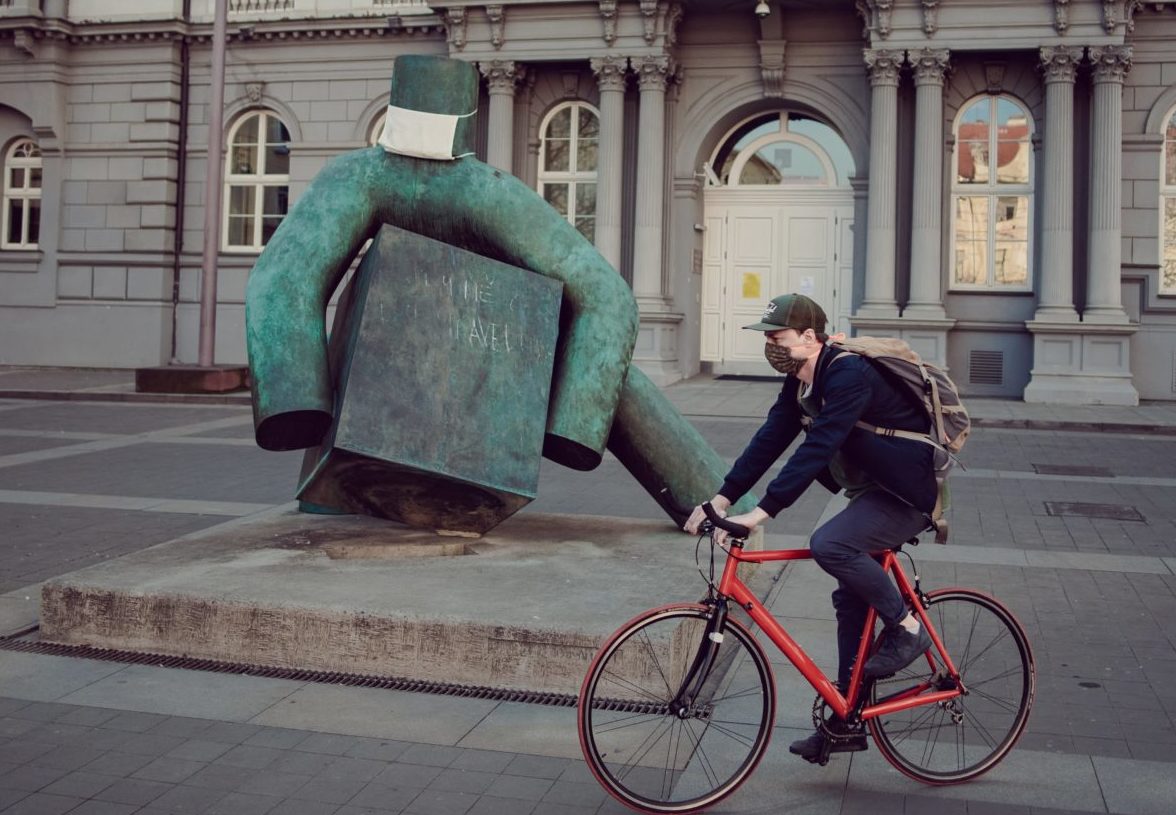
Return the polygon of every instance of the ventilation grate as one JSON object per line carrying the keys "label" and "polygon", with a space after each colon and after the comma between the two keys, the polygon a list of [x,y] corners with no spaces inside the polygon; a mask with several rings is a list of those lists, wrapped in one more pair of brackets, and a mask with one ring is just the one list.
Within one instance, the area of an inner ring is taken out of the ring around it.
{"label": "ventilation grate", "polygon": [[175,656],[80,645],[61,644],[21,639],[35,631],[34,627],[0,639],[0,651],[69,657],[179,669],[193,670],[340,685],[417,692],[500,701],[509,701],[560,707],[576,707],[578,697],[571,694],[469,685],[395,677],[268,666],[182,656]]}
{"label": "ventilation grate", "polygon": [[977,385],[1003,385],[1003,369],[1004,355],[1003,351],[971,350],[969,361],[969,383]]}
{"label": "ventilation grate", "polygon": [[1133,506],[1121,505],[1072,502],[1059,502],[1047,501],[1043,503],[1049,516],[1068,516],[1123,521],[1146,522],[1146,518]]}

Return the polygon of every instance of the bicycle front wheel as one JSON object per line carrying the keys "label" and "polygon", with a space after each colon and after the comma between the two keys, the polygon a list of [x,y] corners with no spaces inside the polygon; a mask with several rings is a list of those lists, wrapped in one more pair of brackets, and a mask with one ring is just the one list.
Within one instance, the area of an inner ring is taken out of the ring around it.
{"label": "bicycle front wheel", "polygon": [[706,624],[712,609],[702,605],[676,605],[648,611],[626,624],[607,640],[593,660],[580,692],[578,722],[582,750],[593,774],[613,796],[630,807],[657,813],[687,813],[712,805],[730,794],[748,777],[766,750],[774,717],[775,693],[770,667],[760,647],[745,627],[732,619],[726,620],[713,666],[693,704],[676,713],[670,708],[704,641]]}
{"label": "bicycle front wheel", "polygon": [[[1025,634],[1019,623],[1003,605],[986,595],[966,589],[951,589],[930,593],[927,613],[956,666],[966,695],[869,719],[871,731],[882,755],[908,777],[930,784],[951,784],[973,779],[992,768],[1010,751],[1026,725],[1034,694],[1035,672],[1032,654]],[[891,678],[874,683],[871,702],[876,704],[916,686],[942,687],[950,681],[934,648],[934,669],[923,656]]]}

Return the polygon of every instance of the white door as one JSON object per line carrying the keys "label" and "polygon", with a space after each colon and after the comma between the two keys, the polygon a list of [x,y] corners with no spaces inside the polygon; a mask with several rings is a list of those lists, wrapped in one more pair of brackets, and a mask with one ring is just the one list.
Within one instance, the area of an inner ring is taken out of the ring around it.
{"label": "white door", "polygon": [[762,334],[743,330],[742,326],[759,321],[767,301],[780,293],[795,292],[806,294],[822,305],[836,330],[841,330],[842,301],[848,305],[849,285],[852,278],[851,205],[826,201],[821,202],[754,205],[707,200],[703,276],[701,358],[715,363],[715,373],[763,373]]}

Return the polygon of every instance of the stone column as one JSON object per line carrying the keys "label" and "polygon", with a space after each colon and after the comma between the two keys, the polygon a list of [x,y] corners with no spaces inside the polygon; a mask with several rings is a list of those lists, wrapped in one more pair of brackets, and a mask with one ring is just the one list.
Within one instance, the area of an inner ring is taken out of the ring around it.
{"label": "stone column", "polygon": [[621,250],[623,166],[624,99],[627,80],[628,58],[607,56],[590,60],[591,67],[597,78],[600,91],[600,134],[598,144],[595,244],[603,257],[619,272],[621,265]]}
{"label": "stone column", "polygon": [[508,173],[512,173],[514,142],[514,103],[516,84],[523,70],[516,62],[507,60],[494,60],[481,63],[479,67],[487,82],[489,95],[487,164]]}
{"label": "stone column", "polygon": [[925,48],[908,54],[914,70],[916,88],[915,157],[912,204],[911,267],[910,298],[902,316],[908,317],[940,319],[946,316],[941,293],[943,176],[943,97],[944,75],[949,63],[950,52],[946,49]]}
{"label": "stone column", "polygon": [[1083,56],[1081,47],[1043,47],[1040,51],[1040,66],[1044,74],[1046,119],[1043,143],[1044,163],[1042,198],[1042,264],[1041,287],[1034,321],[1063,322],[1077,322],[1073,293],[1073,172],[1074,89],[1076,66]]}
{"label": "stone column", "polygon": [[871,122],[865,298],[857,314],[864,317],[897,318],[898,310],[895,294],[896,202],[897,168],[897,93],[903,56],[902,50],[865,50],[864,57],[870,73],[871,95]]}
{"label": "stone column", "polygon": [[640,92],[634,243],[633,288],[641,310],[665,310],[666,303],[662,288],[662,226],[664,214],[664,172],[665,100],[667,78],[670,70],[670,59],[666,56],[653,56],[634,61],[633,66],[638,76]]}
{"label": "stone column", "polygon": [[1092,167],[1090,197],[1090,243],[1086,306],[1083,322],[1126,323],[1127,317],[1122,307],[1120,286],[1121,268],[1122,116],[1123,79],[1131,65],[1132,50],[1130,46],[1089,47],[1089,56],[1094,68],[1091,118],[1093,125],[1091,144]]}

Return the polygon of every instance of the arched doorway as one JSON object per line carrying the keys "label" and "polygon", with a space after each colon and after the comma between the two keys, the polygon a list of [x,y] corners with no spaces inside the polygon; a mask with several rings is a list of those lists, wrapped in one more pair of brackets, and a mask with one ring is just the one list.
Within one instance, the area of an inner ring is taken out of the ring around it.
{"label": "arched doorway", "polygon": [[784,112],[756,116],[737,125],[720,143],[706,169],[704,262],[701,304],[701,360],[712,363],[714,374],[764,374],[761,334],[741,330],[743,325],[758,321],[766,301],[778,294],[791,291],[807,294],[823,305],[834,330],[847,329],[852,285],[853,162],[849,148],[829,125],[802,114]]}

